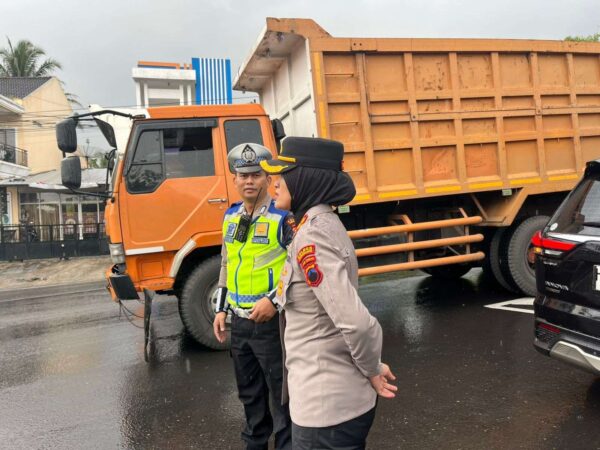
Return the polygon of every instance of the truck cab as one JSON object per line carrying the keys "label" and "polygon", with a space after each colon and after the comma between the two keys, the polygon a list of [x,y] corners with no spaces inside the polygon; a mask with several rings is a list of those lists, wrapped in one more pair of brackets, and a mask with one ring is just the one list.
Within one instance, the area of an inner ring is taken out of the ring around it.
{"label": "truck cab", "polygon": [[[187,330],[197,341],[214,348],[222,348],[212,334],[213,302],[219,274],[223,214],[230,204],[239,200],[227,162],[227,154],[235,146],[244,142],[260,143],[276,153],[277,146],[274,129],[279,140],[284,135],[280,121],[271,122],[261,106],[254,104],[238,105],[187,106],[148,108],[145,114],[130,117],[131,128],[125,148],[115,150],[113,157],[113,173],[105,211],[106,230],[113,264],[106,272],[109,290],[114,301],[136,299],[143,290],[175,295],[179,299],[181,316]],[[71,118],[56,127],[60,150],[67,151],[77,146],[66,137],[76,138]],[[79,158],[65,158],[62,170],[64,185],[76,190]],[[103,133],[113,145],[117,144],[114,129],[96,116]]]}

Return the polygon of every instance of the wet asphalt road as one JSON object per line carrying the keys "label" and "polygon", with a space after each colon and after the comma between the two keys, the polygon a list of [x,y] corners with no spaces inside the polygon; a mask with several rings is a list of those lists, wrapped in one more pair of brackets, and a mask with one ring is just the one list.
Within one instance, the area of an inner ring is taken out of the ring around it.
{"label": "wet asphalt road", "polygon": [[[156,297],[154,307],[152,361],[145,364],[142,351],[143,331],[129,324],[99,285],[81,285],[73,295],[50,289],[21,291],[19,300],[0,295],[0,448],[190,448],[213,449],[240,448],[239,432],[242,425],[242,410],[236,396],[232,366],[228,353],[208,351],[184,336],[174,298]],[[480,271],[473,271],[457,283],[441,283],[422,276],[400,279],[381,279],[361,285],[361,296],[384,329],[384,359],[398,375],[399,394],[396,399],[379,401],[377,417],[368,442],[372,449],[495,448],[600,448],[600,379],[539,355],[532,347],[532,314],[484,308],[484,305],[515,298],[483,282]],[[130,301],[129,308],[141,315],[142,305]]]}

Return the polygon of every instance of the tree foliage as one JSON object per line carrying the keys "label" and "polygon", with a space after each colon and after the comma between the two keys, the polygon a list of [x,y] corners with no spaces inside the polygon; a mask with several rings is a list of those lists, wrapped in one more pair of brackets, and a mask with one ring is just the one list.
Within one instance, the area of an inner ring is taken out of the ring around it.
{"label": "tree foliage", "polygon": [[584,42],[600,42],[600,33],[590,34],[592,35],[582,36],[568,36],[564,39],[567,41]]}
{"label": "tree foliage", "polygon": [[46,55],[45,51],[28,40],[20,40],[14,46],[11,41],[7,36],[8,46],[0,50],[0,76],[11,77],[42,77],[51,75],[54,71],[62,68],[61,64],[53,58],[44,58]]}

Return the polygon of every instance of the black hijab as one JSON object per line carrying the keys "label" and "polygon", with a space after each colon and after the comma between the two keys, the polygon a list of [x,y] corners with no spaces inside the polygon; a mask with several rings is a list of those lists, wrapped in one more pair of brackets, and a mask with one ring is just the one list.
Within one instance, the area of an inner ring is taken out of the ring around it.
{"label": "black hijab", "polygon": [[291,209],[298,223],[310,208],[317,205],[322,204],[337,206],[349,203],[357,193],[353,182],[350,176],[344,172],[334,170],[300,166],[282,174],[292,198],[291,205]]}

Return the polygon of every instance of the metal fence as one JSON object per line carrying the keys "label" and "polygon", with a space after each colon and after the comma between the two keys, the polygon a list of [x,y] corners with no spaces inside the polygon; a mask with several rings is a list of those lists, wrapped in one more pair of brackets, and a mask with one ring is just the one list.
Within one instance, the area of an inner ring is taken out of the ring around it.
{"label": "metal fence", "polygon": [[28,167],[28,156],[26,150],[20,149],[4,144],[0,143],[0,161],[2,161],[18,165]]}
{"label": "metal fence", "polygon": [[67,258],[71,257],[105,255],[109,254],[107,240],[103,223],[88,223],[84,224],[28,225],[0,225],[0,260],[19,260],[49,258]]}

